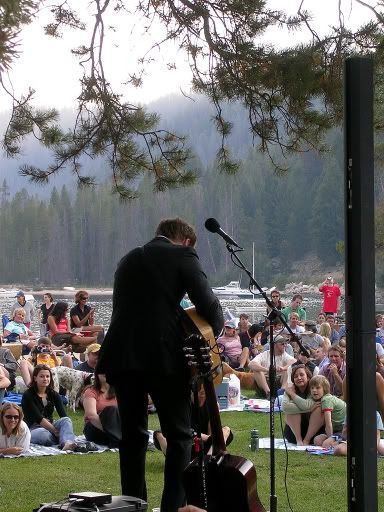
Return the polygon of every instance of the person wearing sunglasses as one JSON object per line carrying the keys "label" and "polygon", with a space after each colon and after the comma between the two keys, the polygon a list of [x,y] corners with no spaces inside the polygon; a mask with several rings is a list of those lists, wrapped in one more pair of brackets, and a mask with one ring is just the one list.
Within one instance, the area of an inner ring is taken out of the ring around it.
{"label": "person wearing sunglasses", "polygon": [[[281,300],[281,296],[280,292],[276,289],[273,289],[270,296],[271,297],[271,301],[273,305],[273,307],[280,311],[281,310],[285,307],[283,302]],[[267,310],[266,314],[269,315],[271,309],[267,304]]]}
{"label": "person wearing sunglasses", "polygon": [[19,455],[29,449],[31,436],[28,426],[23,420],[23,413],[21,408],[17,404],[9,403],[4,403],[1,409],[0,416],[0,455]]}
{"label": "person wearing sunglasses", "polygon": [[88,292],[84,290],[80,290],[75,295],[75,306],[70,309],[70,328],[76,332],[88,332],[87,336],[97,335],[97,341],[100,345],[104,338],[104,329],[103,325],[96,325],[94,322],[95,309],[89,306],[87,303],[89,296]]}

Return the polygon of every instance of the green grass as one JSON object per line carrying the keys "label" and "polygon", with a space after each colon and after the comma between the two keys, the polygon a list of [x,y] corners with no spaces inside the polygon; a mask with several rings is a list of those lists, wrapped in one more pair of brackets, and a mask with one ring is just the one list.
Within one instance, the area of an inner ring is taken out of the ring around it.
{"label": "green grass", "polygon": [[[106,452],[102,454],[51,456],[34,458],[6,459],[0,460],[0,510],[15,512],[30,512],[42,502],[50,502],[62,499],[70,492],[79,491],[87,491],[109,492],[115,495],[120,495],[118,463],[118,454]],[[311,512],[339,512],[346,510],[346,459],[337,458],[332,456],[315,456],[299,452],[289,452],[289,462],[287,483],[291,504],[294,512],[307,512],[310,507]],[[234,440],[230,447],[231,453],[249,458],[254,463],[257,473],[257,485],[260,498],[266,509],[269,510],[269,491],[270,479],[268,450],[250,451],[248,447],[251,428],[258,428],[261,437],[267,437],[269,433],[269,417],[265,414],[256,414],[248,412],[223,412],[221,416],[223,424],[228,424],[234,432]],[[162,487],[163,455],[157,451],[147,453],[147,483],[149,491],[149,510],[159,505]],[[284,476],[286,460],[285,451],[276,450],[276,490],[279,512],[289,511],[284,486]],[[384,459],[379,459],[379,510],[384,510]],[[71,414],[76,434],[82,431],[82,411]],[[159,426],[157,416],[153,414],[150,418],[150,428],[154,429]],[[276,414],[276,437],[281,437],[280,418]]]}

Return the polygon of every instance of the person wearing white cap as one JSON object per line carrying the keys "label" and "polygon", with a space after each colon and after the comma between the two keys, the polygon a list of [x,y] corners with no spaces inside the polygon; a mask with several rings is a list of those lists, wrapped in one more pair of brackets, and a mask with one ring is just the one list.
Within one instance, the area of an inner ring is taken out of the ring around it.
{"label": "person wearing white cap", "polygon": [[93,343],[87,347],[86,352],[87,356],[87,360],[77,366],[76,365],[76,370],[84,371],[90,373],[94,373],[98,361],[101,345],[97,343]]}
{"label": "person wearing white cap", "polygon": [[[287,337],[279,335],[275,339],[275,351],[274,353],[275,357],[276,373],[279,387],[285,389],[288,379],[288,367],[297,361],[296,359],[288,354],[285,349],[287,342]],[[254,373],[255,380],[258,387],[265,392],[268,399],[270,395],[270,388],[267,380],[270,363],[270,351],[268,350],[259,354],[253,359],[250,361],[249,366],[250,370]]]}

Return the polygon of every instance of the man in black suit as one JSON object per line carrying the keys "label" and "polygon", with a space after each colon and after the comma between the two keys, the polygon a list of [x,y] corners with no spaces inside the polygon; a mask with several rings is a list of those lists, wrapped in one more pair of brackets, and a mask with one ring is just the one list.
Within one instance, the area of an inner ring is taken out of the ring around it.
{"label": "man in black suit", "polygon": [[130,252],[120,261],[115,275],[111,323],[101,349],[97,371],[106,374],[108,382],[115,386],[122,426],[122,440],[120,444],[120,469],[123,494],[147,500],[145,481],[145,458],[148,439],[147,396],[149,392],[157,410],[162,432],[168,442],[164,473],[164,486],[161,507],[161,512],[174,512],[185,503],[185,495],[182,483],[182,473],[190,459],[191,441],[190,418],[191,413],[189,371],[183,352],[183,334],[177,309],[186,292],[197,311],[212,327],[216,336],[223,326],[223,316],[220,304],[210,288],[194,247],[196,240],[195,230],[182,219],[164,219],[157,228],[156,237],[142,248],[138,247]]}

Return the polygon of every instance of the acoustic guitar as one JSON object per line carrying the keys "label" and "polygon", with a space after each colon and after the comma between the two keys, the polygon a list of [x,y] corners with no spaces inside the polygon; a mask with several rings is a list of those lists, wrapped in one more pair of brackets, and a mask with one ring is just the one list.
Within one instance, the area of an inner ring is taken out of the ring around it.
{"label": "acoustic guitar", "polygon": [[[205,391],[211,427],[212,447],[212,453],[207,455],[200,455],[189,464],[184,472],[183,479],[188,503],[205,509],[209,512],[266,512],[258,497],[256,481],[256,471],[251,461],[240,456],[231,455],[227,452],[223,434],[213,381],[210,372],[211,362],[209,345],[201,335],[191,335],[188,340],[189,344],[188,350],[190,363],[198,369]],[[191,353],[195,358],[191,361]]]}
{"label": "acoustic guitar", "polygon": [[182,316],[182,323],[187,337],[194,334],[199,335],[206,341],[209,347],[210,351],[213,380],[215,386],[222,382],[222,362],[220,356],[220,351],[215,338],[212,328],[196,311],[195,307],[190,307],[183,310],[187,314]]}

